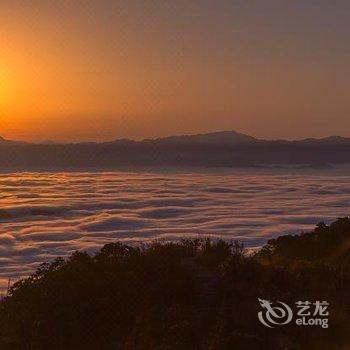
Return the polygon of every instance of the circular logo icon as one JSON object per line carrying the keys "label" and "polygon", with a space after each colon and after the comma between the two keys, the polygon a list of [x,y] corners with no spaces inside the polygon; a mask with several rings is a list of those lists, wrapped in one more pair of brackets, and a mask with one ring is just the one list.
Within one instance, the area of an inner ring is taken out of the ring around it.
{"label": "circular logo icon", "polygon": [[291,322],[293,315],[293,313],[291,309],[288,305],[284,303],[279,301],[274,304],[268,300],[258,299],[261,306],[264,309],[258,313],[258,317],[260,322],[267,327],[272,328],[277,325],[285,325]]}

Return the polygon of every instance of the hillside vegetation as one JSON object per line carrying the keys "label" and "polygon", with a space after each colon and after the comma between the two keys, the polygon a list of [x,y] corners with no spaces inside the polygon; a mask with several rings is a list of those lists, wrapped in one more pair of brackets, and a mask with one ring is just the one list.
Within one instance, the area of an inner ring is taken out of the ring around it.
{"label": "hillside vegetation", "polygon": [[[173,243],[157,242],[147,245],[131,246],[118,243],[107,244],[93,256],[83,252],[76,252],[67,259],[58,258],[53,262],[42,265],[33,275],[14,284],[9,293],[0,303],[0,349],[200,349],[350,349],[350,218],[341,218],[330,225],[320,223],[313,231],[299,235],[282,236],[270,241],[256,254],[248,254],[239,242],[212,241],[208,239],[185,240]],[[258,298],[268,300],[280,300],[291,305],[300,300],[327,300],[330,304],[329,328],[315,327],[302,327],[291,324],[269,329],[258,321],[257,314],[260,310]]]}

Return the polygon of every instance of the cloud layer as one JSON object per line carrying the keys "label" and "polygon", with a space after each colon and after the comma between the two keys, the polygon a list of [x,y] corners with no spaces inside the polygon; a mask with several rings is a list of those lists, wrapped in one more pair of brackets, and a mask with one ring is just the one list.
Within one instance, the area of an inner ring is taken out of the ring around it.
{"label": "cloud layer", "polygon": [[6,285],[8,277],[16,278],[28,274],[41,262],[49,260],[57,256],[65,256],[78,249],[93,251],[106,243],[117,240],[128,242],[157,239],[177,239],[184,236],[209,236],[244,240],[246,245],[254,247],[265,243],[267,239],[277,235],[311,229],[319,221],[329,222],[340,216],[348,216],[350,205],[350,175],[320,175],[304,174],[294,175],[232,171],[208,171],[192,173],[180,172],[166,173],[134,172],[92,173],[25,173],[0,175],[0,287]]}

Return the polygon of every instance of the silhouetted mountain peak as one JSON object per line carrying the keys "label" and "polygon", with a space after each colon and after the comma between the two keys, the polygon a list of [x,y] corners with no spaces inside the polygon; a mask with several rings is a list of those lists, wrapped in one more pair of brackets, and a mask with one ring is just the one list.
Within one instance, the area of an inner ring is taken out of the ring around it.
{"label": "silhouetted mountain peak", "polygon": [[350,138],[343,137],[339,136],[331,136],[327,137],[318,139],[314,138],[308,138],[301,141],[302,142],[312,143],[323,144],[337,144],[350,143]]}
{"label": "silhouetted mountain peak", "polygon": [[0,136],[0,144],[6,145],[19,144],[17,145],[27,144],[26,142],[20,141],[16,141],[5,139],[4,137]]}
{"label": "silhouetted mountain peak", "polygon": [[261,141],[251,136],[234,131],[221,131],[217,132],[214,132],[202,134],[188,135],[172,136],[150,140],[150,139],[143,140],[143,142],[150,142],[170,144],[186,144],[190,143],[195,144],[223,144],[246,143],[258,142]]}

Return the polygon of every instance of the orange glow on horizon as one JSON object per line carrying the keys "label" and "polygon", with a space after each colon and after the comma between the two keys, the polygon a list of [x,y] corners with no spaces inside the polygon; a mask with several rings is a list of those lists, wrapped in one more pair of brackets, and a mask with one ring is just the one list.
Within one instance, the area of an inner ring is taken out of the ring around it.
{"label": "orange glow on horizon", "polygon": [[5,110],[8,106],[10,102],[10,84],[8,71],[6,69],[0,62],[0,113],[3,114]]}
{"label": "orange glow on horizon", "polygon": [[[118,138],[143,138],[224,130],[235,130],[258,137],[269,138],[288,138],[319,137],[333,135],[349,136],[350,120],[348,65],[348,52],[338,32],[323,34],[323,27],[316,29],[315,21],[305,21],[304,26],[297,26],[298,21],[287,21],[287,27],[273,11],[268,11],[258,2],[248,10],[243,1],[227,3],[230,11],[222,4],[212,6],[202,3],[181,1],[175,6],[165,5],[154,6],[153,2],[135,2],[95,1],[86,3],[45,1],[32,4],[24,2],[2,1],[0,5],[0,136],[10,139],[37,141],[50,139],[59,141],[106,140]],[[278,10],[287,17],[295,16],[282,7]],[[266,12],[266,16],[257,15]]]}

